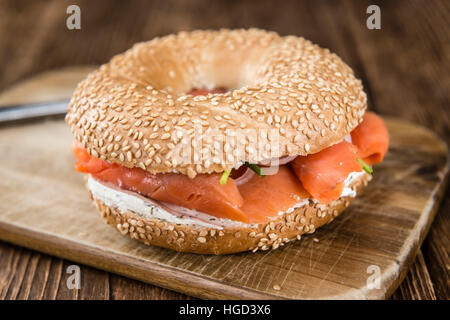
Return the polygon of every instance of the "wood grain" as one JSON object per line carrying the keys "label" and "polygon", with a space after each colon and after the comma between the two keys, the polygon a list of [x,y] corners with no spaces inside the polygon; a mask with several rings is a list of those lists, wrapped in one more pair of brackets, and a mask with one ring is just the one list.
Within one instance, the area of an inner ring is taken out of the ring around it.
{"label": "wood grain", "polygon": [[[450,261],[449,257],[450,247],[450,241],[449,237],[450,233],[449,223],[450,219],[450,197],[447,196],[441,208],[441,214],[437,215],[424,246],[423,245],[424,258],[427,268],[424,269],[429,273],[435,292],[437,299],[449,299],[450,295]],[[416,292],[416,296],[421,297],[422,295],[420,291]]]}
{"label": "wood grain", "polygon": [[[99,64],[108,60],[112,55],[127,49],[135,42],[176,31],[200,28],[237,27],[255,26],[275,30],[283,34],[302,35],[339,54],[356,72],[358,77],[362,78],[369,95],[370,107],[380,113],[405,118],[415,123],[427,126],[447,141],[450,141],[450,129],[449,94],[450,90],[449,35],[450,3],[446,0],[428,1],[425,7],[422,0],[403,1],[285,1],[281,4],[274,4],[271,0],[259,1],[256,7],[252,1],[209,2],[197,0],[182,3],[173,1],[139,1],[110,3],[77,1],[82,10],[82,31],[70,31],[65,28],[65,9],[72,1],[33,1],[1,0],[0,5],[0,60],[2,67],[0,74],[0,90],[8,87],[16,81],[49,69],[76,64]],[[438,299],[450,299],[449,257],[450,209],[448,199],[441,208],[422,248],[425,264],[415,263],[419,278],[412,274],[413,279],[418,282],[429,273]],[[365,8],[372,3],[378,4],[382,11],[382,30],[369,31],[365,27]],[[169,291],[141,283],[149,291],[162,292],[154,297],[167,298],[173,297]],[[3,272],[15,272],[9,269],[0,269],[0,279],[9,278]],[[48,272],[52,278],[52,271],[37,268],[39,272]],[[106,273],[101,273],[97,281],[102,282]],[[8,245],[0,243],[0,254],[4,254],[3,247]],[[85,266],[85,273],[97,272]],[[450,199],[450,191],[446,192],[445,198]]]}
{"label": "wood grain", "polygon": [[0,272],[1,276],[0,281],[0,299],[30,299],[34,300],[53,299],[116,299],[120,300],[127,299],[193,299],[189,297],[179,293],[113,274],[89,267],[81,265],[82,285],[80,290],[66,288],[66,282],[69,275],[66,271],[68,266],[76,263],[36,252],[31,250],[15,246],[4,242],[0,248]]}
{"label": "wood grain", "polygon": [[[143,245],[123,236],[104,224],[88,198],[83,178],[73,171],[70,147],[72,137],[64,121],[50,121],[24,126],[16,126],[0,129],[0,148],[5,151],[0,161],[0,190],[0,239],[54,255],[202,298],[293,299],[377,299],[389,297],[405,275],[427,231],[441,199],[448,171],[448,151],[445,145],[425,129],[395,120],[387,120],[391,138],[390,151],[381,165],[377,166],[373,181],[344,213],[332,223],[321,228],[317,232],[279,250],[221,256],[208,256],[178,253],[165,249]],[[11,298],[27,298],[30,290],[23,290],[20,297],[17,290],[31,282],[40,258],[29,253],[16,260],[13,256],[8,264],[19,275],[7,281],[12,291],[7,291]],[[367,269],[371,264],[380,268],[380,289],[370,290],[366,287]],[[98,286],[81,287],[102,298],[108,297],[108,283],[97,282]],[[273,290],[274,285],[280,285],[281,291]],[[89,273],[88,277],[99,278],[95,274]]]}
{"label": "wood grain", "polygon": [[423,272],[423,270],[426,270],[426,267],[423,255],[421,251],[419,251],[416,257],[416,262],[410,269],[408,274],[397,292],[393,294],[392,298],[396,300],[402,299],[417,300],[427,300],[436,299],[435,291],[428,272]]}

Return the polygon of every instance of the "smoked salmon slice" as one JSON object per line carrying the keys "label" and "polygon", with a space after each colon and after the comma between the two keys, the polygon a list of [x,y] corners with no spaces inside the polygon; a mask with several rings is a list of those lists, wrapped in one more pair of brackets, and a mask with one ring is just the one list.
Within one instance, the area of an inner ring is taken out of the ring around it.
{"label": "smoked salmon slice", "polygon": [[[76,171],[90,174],[95,178],[101,181],[109,182],[121,188],[139,193],[150,198],[210,214],[218,218],[224,218],[247,223],[263,223],[295,206],[303,200],[313,197],[321,203],[327,204],[339,198],[345,185],[344,182],[350,173],[362,171],[362,164],[357,161],[358,157],[368,164],[374,164],[380,162],[387,152],[389,141],[387,129],[382,119],[372,113],[366,113],[361,124],[351,132],[352,143],[344,141],[327,148],[317,153],[306,156],[299,156],[287,165],[280,166],[278,173],[274,175],[267,175],[262,178],[255,174],[248,180],[238,186],[234,181],[248,169],[244,166],[236,170],[233,170],[225,185],[220,184],[221,174],[201,174],[192,179],[184,175],[172,173],[160,174],[152,174],[139,168],[129,168],[90,156],[78,141],[73,144],[73,152],[77,160],[75,167]],[[195,95],[205,94],[212,91],[197,89],[190,91]],[[225,92],[222,88],[216,92]]]}
{"label": "smoked salmon slice", "polygon": [[96,179],[113,184],[123,189],[139,193],[155,200],[172,203],[177,205],[207,213],[219,218],[224,218],[247,223],[260,223],[267,222],[272,217],[293,207],[303,199],[309,198],[309,194],[302,186],[300,182],[288,166],[281,166],[276,175],[269,175],[262,178],[255,174],[245,183],[237,187],[233,178],[229,177],[225,185],[220,185],[220,174],[198,175],[192,179],[187,176],[173,173],[159,174],[152,174],[139,168],[128,168],[120,165],[107,162],[89,155],[79,142],[74,142],[73,152],[77,160],[75,167],[76,171],[90,174]]}
{"label": "smoked salmon slice", "polygon": [[75,169],[77,172],[90,173],[96,173],[101,171],[111,166],[112,165],[95,157],[91,157],[86,150],[82,146],[79,142],[75,142],[72,147],[73,154],[77,160],[75,164]]}
{"label": "smoked salmon slice", "polygon": [[362,166],[357,160],[357,148],[346,140],[325,149],[317,153],[306,156],[299,156],[290,163],[290,164],[306,191],[321,203],[328,204],[332,201],[338,199],[342,193],[345,180],[351,172],[358,172],[362,171]]}
{"label": "smoked salmon slice", "polygon": [[139,168],[129,168],[116,164],[112,164],[97,158],[90,156],[80,143],[76,142],[73,147],[73,152],[77,159],[75,166],[76,171],[80,172],[89,173],[95,178],[101,181],[108,182],[124,189],[136,192],[156,200],[163,201],[203,212],[210,213],[219,218],[227,218],[239,221],[246,221],[247,219],[239,208],[243,203],[243,199],[233,179],[229,178],[225,186],[220,184],[220,174],[198,175],[192,179],[187,176],[173,173],[161,174],[152,174]]}
{"label": "smoked salmon slice", "polygon": [[310,196],[292,171],[288,166],[281,166],[276,174],[260,177],[255,173],[250,180],[239,186],[239,190],[244,199],[244,203],[241,208],[250,223],[263,223],[268,221],[272,217],[277,217],[279,212],[285,212],[303,200],[309,198]]}
{"label": "smoked salmon slice", "polygon": [[352,143],[358,148],[358,155],[366,164],[376,164],[381,162],[387,152],[389,143],[389,135],[386,126],[381,118],[375,114],[370,112],[366,112],[363,117],[363,122],[351,132]]}

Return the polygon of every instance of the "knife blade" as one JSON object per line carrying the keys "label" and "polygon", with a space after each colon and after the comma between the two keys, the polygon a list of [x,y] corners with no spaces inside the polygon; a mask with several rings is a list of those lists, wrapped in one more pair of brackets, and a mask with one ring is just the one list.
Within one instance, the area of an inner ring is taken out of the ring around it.
{"label": "knife blade", "polygon": [[68,109],[68,105],[70,100],[59,100],[61,101],[56,101],[37,103],[25,104],[11,105],[0,107],[0,123],[5,123],[18,121],[23,120],[36,119],[44,117],[51,116],[65,115]]}

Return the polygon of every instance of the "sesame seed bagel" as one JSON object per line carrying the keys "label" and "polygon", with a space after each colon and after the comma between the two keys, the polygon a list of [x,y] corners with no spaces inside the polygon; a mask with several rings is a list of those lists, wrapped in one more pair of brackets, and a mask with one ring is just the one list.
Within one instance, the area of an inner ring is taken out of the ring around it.
{"label": "sesame seed bagel", "polygon": [[[351,69],[337,56],[300,37],[290,36],[282,37],[275,33],[251,29],[184,32],[137,44],[129,50],[114,57],[79,84],[71,101],[66,119],[75,137],[92,156],[128,167],[139,167],[154,174],[176,172],[193,177],[201,173],[222,172],[239,166],[244,160],[254,163],[276,157],[316,153],[340,141],[360,123],[366,108],[366,97],[360,80],[356,79]],[[233,129],[244,133],[240,143],[244,145],[243,153],[237,155],[230,151],[235,146],[224,139],[219,146],[209,140],[213,129],[226,136]],[[185,162],[174,157],[174,149],[182,142],[195,149],[200,138],[205,140],[200,153],[212,155],[198,157],[194,150]],[[253,137],[245,131],[262,133],[271,142],[276,134],[277,146],[267,143],[263,152],[255,152],[250,146]],[[194,88],[212,88],[226,87],[229,92],[195,96],[186,93]],[[210,247],[205,245],[205,251],[214,252]],[[225,150],[225,155],[219,154],[217,150]]]}
{"label": "sesame seed bagel", "polygon": [[[240,227],[232,226],[219,229],[199,226],[195,227],[167,222],[159,219],[147,219],[132,211],[124,211],[107,205],[100,200],[93,197],[91,192],[91,197],[106,222],[117,229],[121,233],[146,244],[167,248],[182,252],[188,252],[202,254],[227,254],[251,250],[251,251],[275,249],[292,240],[299,239],[302,234],[312,233],[318,228],[334,219],[353,201],[354,197],[346,196],[332,202],[328,205],[316,203],[312,201],[290,213],[286,213],[267,223],[254,225],[250,227]],[[357,194],[370,180],[372,176],[365,173],[356,179],[350,186]]]}

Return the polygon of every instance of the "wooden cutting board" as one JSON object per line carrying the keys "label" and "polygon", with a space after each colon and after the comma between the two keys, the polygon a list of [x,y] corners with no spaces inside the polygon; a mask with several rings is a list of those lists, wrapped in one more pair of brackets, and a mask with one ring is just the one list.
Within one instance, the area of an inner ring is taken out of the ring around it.
{"label": "wooden cutting board", "polygon": [[[381,299],[390,296],[405,275],[430,225],[442,196],[447,178],[449,165],[447,146],[426,129],[392,119],[386,119],[392,140],[390,150],[384,162],[375,167],[374,178],[347,210],[334,221],[298,241],[274,251],[218,256],[208,256],[180,253],[141,244],[121,235],[105,223],[91,203],[84,185],[83,177],[73,171],[73,159],[70,149],[72,139],[68,128],[62,120],[49,120],[24,125],[0,126],[0,239],[54,255],[202,298],[272,299]],[[377,284],[375,279],[379,279],[379,287],[369,287]]]}

